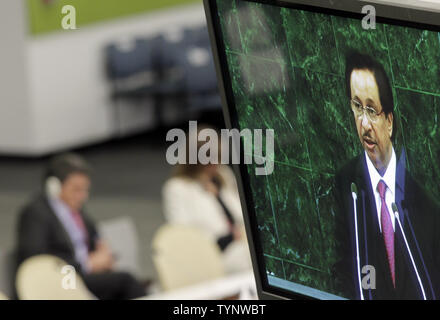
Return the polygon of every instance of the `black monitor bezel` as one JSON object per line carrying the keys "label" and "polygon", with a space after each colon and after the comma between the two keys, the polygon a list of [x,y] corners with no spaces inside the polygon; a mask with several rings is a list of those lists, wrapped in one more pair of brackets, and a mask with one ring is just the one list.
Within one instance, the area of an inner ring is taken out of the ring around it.
{"label": "black monitor bezel", "polygon": [[[362,7],[366,5],[373,5],[376,10],[376,22],[433,31],[440,32],[440,10],[419,7],[415,5],[409,6],[397,4],[387,4],[370,1],[348,0],[286,0],[282,1],[274,0],[237,0],[245,2],[253,2],[323,13],[345,17],[361,19],[365,16],[362,12]],[[240,160],[240,164],[234,164],[233,167],[237,180],[247,236],[258,293],[259,299],[316,299],[312,297],[272,286],[268,283],[262,248],[257,226],[256,214],[251,191],[249,185],[249,176],[245,165]],[[240,128],[231,83],[225,80],[230,79],[229,72],[217,9],[217,0],[203,0],[208,27],[218,80],[218,84],[222,100],[223,112],[227,129]]]}

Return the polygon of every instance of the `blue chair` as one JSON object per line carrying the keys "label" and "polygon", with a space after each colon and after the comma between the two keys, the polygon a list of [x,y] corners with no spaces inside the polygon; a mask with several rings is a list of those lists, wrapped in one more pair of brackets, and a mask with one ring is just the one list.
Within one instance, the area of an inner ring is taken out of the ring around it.
{"label": "blue chair", "polygon": [[[122,134],[121,107],[120,100],[128,101],[137,105],[144,103],[146,98],[151,98],[154,102],[156,122],[160,122],[160,115],[157,110],[159,109],[156,96],[159,89],[160,78],[158,66],[158,50],[157,45],[160,39],[156,38],[149,39],[135,39],[131,48],[125,50],[112,43],[105,48],[106,56],[106,68],[107,74],[112,86],[112,91],[111,96],[113,100],[115,111],[114,118],[117,136]],[[123,107],[127,104],[122,104]]]}
{"label": "blue chair", "polygon": [[185,48],[185,43],[181,41],[177,42],[171,42],[162,36],[158,38],[157,45],[158,67],[159,81],[157,91],[161,96],[172,95],[180,95],[185,91],[184,86],[185,78],[181,55]]}
{"label": "blue chair", "polygon": [[187,47],[185,51],[183,64],[186,82],[186,86],[189,109],[193,111],[197,111],[221,109],[221,101],[219,93],[215,67],[212,55],[211,49],[205,46],[193,44]]}
{"label": "blue chair", "polygon": [[157,39],[138,39],[134,41],[133,47],[128,50],[124,50],[113,44],[106,47],[107,65],[107,73],[109,78],[113,84],[113,97],[138,98],[154,92],[154,88],[158,81],[158,75],[157,73],[155,48]]}
{"label": "blue chair", "polygon": [[189,42],[194,45],[201,46],[208,48],[210,47],[210,42],[208,30],[206,25],[193,29],[185,29],[184,32],[184,38],[186,38],[188,42]]}

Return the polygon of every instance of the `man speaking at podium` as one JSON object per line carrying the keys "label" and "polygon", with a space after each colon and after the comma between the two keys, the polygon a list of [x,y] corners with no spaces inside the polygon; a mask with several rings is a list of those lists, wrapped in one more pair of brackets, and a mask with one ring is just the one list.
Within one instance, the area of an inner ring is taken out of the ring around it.
{"label": "man speaking at podium", "polygon": [[[336,286],[341,293],[348,298],[361,299],[440,299],[439,283],[440,263],[440,214],[438,205],[425,193],[423,189],[410,175],[405,166],[405,150],[398,160],[393,145],[395,129],[393,94],[388,77],[382,65],[368,55],[354,52],[347,56],[345,73],[347,92],[359,139],[364,151],[357,157],[344,166],[336,176],[336,198],[339,206],[336,215],[336,235],[338,246],[338,261],[335,265]],[[363,281],[373,266],[374,272],[369,275],[369,282]]]}

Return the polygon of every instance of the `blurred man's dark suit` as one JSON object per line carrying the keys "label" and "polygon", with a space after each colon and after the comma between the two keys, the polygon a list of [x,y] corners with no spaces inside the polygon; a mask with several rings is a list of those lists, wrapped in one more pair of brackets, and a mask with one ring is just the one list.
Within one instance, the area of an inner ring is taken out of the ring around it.
{"label": "blurred man's dark suit", "polygon": [[[129,299],[145,295],[145,290],[130,274],[123,272],[118,272],[86,273],[82,271],[80,264],[76,261],[74,248],[69,236],[64,227],[49,204],[48,199],[44,196],[38,196],[21,210],[18,222],[17,266],[26,259],[35,255],[44,254],[48,254],[56,256],[62,259],[67,263],[75,267],[75,269],[80,275],[91,292],[99,299]],[[94,251],[98,234],[95,225],[88,215],[81,211],[83,221],[88,233],[88,244],[89,252]]]}
{"label": "blurred man's dark suit", "polygon": [[[393,287],[388,264],[384,241],[379,226],[377,211],[364,153],[362,155],[349,162],[336,176],[336,198],[339,205],[335,213],[336,217],[336,233],[339,261],[334,267],[334,272],[337,289],[346,297],[354,299],[360,299],[359,283],[357,269],[353,201],[350,184],[355,183],[358,189],[357,198],[357,212],[360,260],[360,269],[365,265],[373,265],[376,270],[376,290],[363,290],[364,299],[424,299],[397,221],[395,223],[395,260],[396,288]],[[427,299],[440,299],[440,216],[439,207],[410,175],[405,167],[405,153],[403,152],[397,164],[396,177],[395,202],[399,210],[400,220],[424,288]]]}

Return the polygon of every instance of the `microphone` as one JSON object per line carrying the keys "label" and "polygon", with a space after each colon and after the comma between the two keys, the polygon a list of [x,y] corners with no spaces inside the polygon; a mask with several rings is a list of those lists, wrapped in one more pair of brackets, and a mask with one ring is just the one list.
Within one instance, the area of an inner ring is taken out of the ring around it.
{"label": "microphone", "polygon": [[356,185],[353,181],[351,184],[351,193],[353,201],[354,215],[355,232],[356,248],[356,254],[357,270],[359,286],[360,296],[361,300],[364,300],[364,297],[362,289],[361,278],[360,258],[359,249],[358,229],[357,216],[357,189]]}
{"label": "microphone", "polygon": [[351,183],[351,190],[353,199],[357,199],[357,188],[355,183]]}
{"label": "microphone", "polygon": [[421,289],[424,300],[427,300],[424,288],[423,287],[418,271],[414,261],[413,256],[408,244],[407,239],[400,221],[399,216],[397,205],[393,202],[392,204],[392,208],[393,212],[403,236],[404,241],[411,260],[414,269]]}

